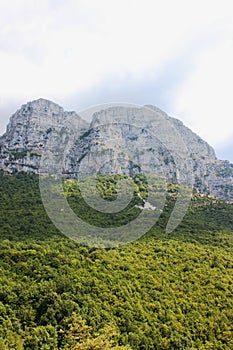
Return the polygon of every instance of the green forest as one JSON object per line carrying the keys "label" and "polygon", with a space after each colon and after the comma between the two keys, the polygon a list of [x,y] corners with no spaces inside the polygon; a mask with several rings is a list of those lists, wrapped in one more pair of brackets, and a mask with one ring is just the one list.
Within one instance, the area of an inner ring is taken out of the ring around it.
{"label": "green forest", "polygon": [[[0,172],[0,350],[59,350],[110,350],[166,350],[170,349],[227,350],[233,349],[233,205],[218,199],[202,195],[194,191],[190,206],[181,224],[171,233],[166,233],[165,228],[176,199],[178,186],[174,184],[168,185],[165,207],[159,219],[149,232],[134,242],[110,249],[83,246],[61,234],[46,214],[40,195],[38,175],[29,174],[17,174],[11,175]],[[69,203],[73,210],[84,219],[97,225],[120,225],[137,216],[140,211],[135,205],[140,204],[143,198],[147,198],[148,185],[143,175],[133,179],[134,197],[126,210],[114,215],[99,213],[87,207],[81,196],[78,181],[64,181],[63,186]],[[97,185],[99,192],[104,199],[111,201],[116,198],[116,189],[117,177],[100,177]],[[159,186],[154,191],[160,192]]]}

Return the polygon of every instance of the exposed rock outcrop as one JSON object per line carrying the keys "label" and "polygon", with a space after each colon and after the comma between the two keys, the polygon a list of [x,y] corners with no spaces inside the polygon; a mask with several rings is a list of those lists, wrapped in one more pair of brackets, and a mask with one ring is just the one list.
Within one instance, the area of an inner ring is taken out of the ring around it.
{"label": "exposed rock outcrop", "polygon": [[65,112],[62,107],[50,101],[43,99],[39,99],[31,102],[24,105],[11,116],[6,132],[0,139],[1,156],[0,157],[0,167],[10,172],[19,171],[38,172],[42,153],[52,145],[54,149],[60,147],[62,142],[64,143],[67,135],[77,137],[88,129],[89,124],[83,120],[76,112]]}
{"label": "exposed rock outcrop", "polygon": [[[0,168],[10,172],[18,171],[39,172],[42,154],[53,155],[60,167],[63,176],[75,178],[93,174],[126,174],[132,177],[138,173],[157,174],[165,177],[169,181],[194,184],[201,192],[220,197],[233,202],[233,165],[226,161],[218,160],[212,147],[189,129],[180,121],[170,117],[159,109],[153,106],[136,107],[116,106],[106,108],[94,113],[90,125],[74,112],[67,112],[55,103],[43,99],[39,99],[24,105],[11,117],[5,134],[0,138]],[[48,171],[52,165],[48,162]]]}

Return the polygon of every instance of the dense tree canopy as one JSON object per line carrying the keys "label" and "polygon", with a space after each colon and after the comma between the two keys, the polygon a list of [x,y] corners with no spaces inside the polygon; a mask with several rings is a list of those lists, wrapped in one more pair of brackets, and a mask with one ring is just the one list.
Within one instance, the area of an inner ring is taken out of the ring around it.
{"label": "dense tree canopy", "polygon": [[[164,228],[175,199],[176,185],[170,185],[166,207],[157,224],[140,240],[115,249],[100,249],[81,246],[60,234],[51,222],[45,212],[40,197],[37,175],[20,174],[12,176],[0,174],[0,349],[33,349],[37,350],[60,349],[106,350],[111,349],[159,350],[174,349],[210,349],[227,350],[233,348],[233,234],[233,205],[195,193],[188,213],[180,225],[172,234],[166,234]],[[78,213],[82,209],[80,205],[80,196],[77,183],[68,182],[63,185],[71,205]],[[143,179],[137,179],[135,189],[146,197],[146,186]],[[106,185],[108,197],[114,195],[114,180],[112,186]],[[104,185],[100,183],[103,197],[105,196]],[[118,221],[125,220],[123,212]],[[94,212],[88,212],[87,216],[92,217]]]}

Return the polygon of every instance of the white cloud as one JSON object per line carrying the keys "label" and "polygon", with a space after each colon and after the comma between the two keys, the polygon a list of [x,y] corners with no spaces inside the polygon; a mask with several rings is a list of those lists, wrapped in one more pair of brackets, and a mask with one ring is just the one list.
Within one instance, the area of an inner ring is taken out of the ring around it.
{"label": "white cloud", "polygon": [[[49,94],[69,95],[72,91],[79,91],[104,79],[109,75],[141,77],[146,73],[159,71],[161,65],[179,50],[189,38],[190,34],[195,26],[189,19],[191,12],[185,1],[179,1],[175,4],[171,1],[134,1],[126,0],[112,1],[100,0],[96,3],[92,1],[63,1],[54,11],[52,4],[56,3],[44,1],[35,1],[21,0],[16,2],[13,8],[4,1],[0,2],[2,22],[1,29],[2,38],[0,46],[3,53],[1,57],[1,75],[4,70],[2,85],[14,85],[12,94],[18,93],[28,97],[28,85],[33,96],[43,91],[44,95]],[[2,95],[9,96],[11,90],[2,88]],[[201,20],[199,11],[196,11],[195,18]]]}
{"label": "white cloud", "polygon": [[205,52],[201,52],[196,59],[196,64],[195,68],[192,72],[176,91],[173,108],[174,113],[181,116],[196,132],[214,145],[219,146],[231,138],[233,134],[233,112],[232,108],[233,92],[233,42],[227,41],[209,49]]}

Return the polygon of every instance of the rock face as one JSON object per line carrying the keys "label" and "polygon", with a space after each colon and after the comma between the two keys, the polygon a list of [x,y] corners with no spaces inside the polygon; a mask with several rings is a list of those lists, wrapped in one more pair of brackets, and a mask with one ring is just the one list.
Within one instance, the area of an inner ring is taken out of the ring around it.
{"label": "rock face", "polygon": [[66,112],[58,105],[50,101],[40,99],[23,105],[11,118],[6,132],[0,139],[0,167],[8,172],[23,171],[38,173],[41,169],[40,162],[43,156],[47,165],[43,168],[43,172],[53,172],[54,162],[58,166],[62,175],[71,178],[76,178],[88,175],[103,174],[125,174],[131,177],[139,173],[162,175],[167,181],[189,184],[193,184],[201,192],[226,199],[233,202],[233,165],[226,161],[217,160],[213,149],[207,143],[176,119],[170,117],[159,109],[153,106],[136,107],[116,106],[102,109],[93,114],[90,125],[74,112]]}
{"label": "rock face", "polygon": [[[0,167],[10,172],[19,171],[38,172],[39,169],[41,156],[49,146],[53,145],[53,148],[59,148],[62,141],[63,143],[68,131],[74,136],[76,136],[72,134],[77,133],[77,137],[83,133],[88,127],[90,125],[83,120],[74,112],[66,112],[58,105],[50,101],[44,99],[40,99],[28,103],[24,105],[11,116],[6,132],[0,139],[0,146],[1,150],[0,161]],[[73,127],[72,123],[76,124]]]}

